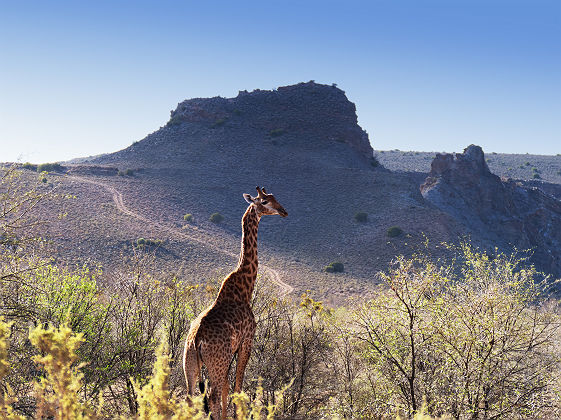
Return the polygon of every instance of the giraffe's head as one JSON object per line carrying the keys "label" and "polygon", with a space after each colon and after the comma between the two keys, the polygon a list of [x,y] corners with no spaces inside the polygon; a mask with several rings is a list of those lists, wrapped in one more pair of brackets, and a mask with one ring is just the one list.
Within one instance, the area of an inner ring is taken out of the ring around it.
{"label": "giraffe's head", "polygon": [[265,188],[260,188],[258,185],[256,188],[258,193],[258,197],[253,197],[249,194],[242,194],[247,202],[254,205],[256,209],[259,216],[266,215],[273,215],[277,214],[285,218],[288,214],[282,206],[278,202],[272,194],[267,194]]}

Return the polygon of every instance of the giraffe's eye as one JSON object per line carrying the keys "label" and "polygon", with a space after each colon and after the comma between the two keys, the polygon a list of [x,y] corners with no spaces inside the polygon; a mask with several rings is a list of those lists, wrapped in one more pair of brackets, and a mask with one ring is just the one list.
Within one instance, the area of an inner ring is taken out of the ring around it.
{"label": "giraffe's eye", "polygon": [[267,200],[263,200],[261,203],[263,205],[265,205],[269,202]]}

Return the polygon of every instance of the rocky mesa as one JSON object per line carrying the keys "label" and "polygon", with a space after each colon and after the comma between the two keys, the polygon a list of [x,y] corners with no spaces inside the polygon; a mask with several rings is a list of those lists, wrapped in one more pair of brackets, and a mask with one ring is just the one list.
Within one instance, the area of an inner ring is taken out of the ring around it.
{"label": "rocky mesa", "polygon": [[[91,162],[108,164],[119,161],[133,160],[145,167],[154,166],[185,166],[188,159],[224,158],[238,162],[246,158],[259,158],[254,152],[276,154],[276,148],[296,146],[301,153],[323,155],[323,150],[335,146],[345,150],[338,164],[343,165],[361,166],[368,165],[373,157],[373,151],[366,132],[358,125],[355,105],[349,101],[344,92],[335,86],[323,85],[311,81],[271,90],[240,91],[237,97],[229,98],[218,97],[189,99],[179,103],[176,109],[171,111],[170,119],[165,126],[124,150],[92,159]],[[215,155],[207,156],[208,150],[214,150]]]}

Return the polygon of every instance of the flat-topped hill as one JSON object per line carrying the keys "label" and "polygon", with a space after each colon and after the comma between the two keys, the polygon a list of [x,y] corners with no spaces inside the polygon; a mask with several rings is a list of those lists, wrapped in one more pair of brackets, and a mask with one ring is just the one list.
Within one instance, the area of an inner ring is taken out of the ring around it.
{"label": "flat-topped hill", "polygon": [[271,161],[283,163],[289,155],[296,160],[300,154],[306,160],[312,160],[333,166],[341,166],[363,168],[371,164],[373,153],[367,134],[358,126],[355,105],[347,99],[343,91],[335,87],[308,82],[279,88],[272,91],[257,90],[250,93],[244,91],[234,98],[200,98],[183,101],[171,113],[171,118],[165,126],[124,150],[91,159],[92,163],[110,164],[115,162],[128,163],[145,167],[187,168],[199,162],[219,161],[240,167],[252,159],[262,159],[267,155]]}

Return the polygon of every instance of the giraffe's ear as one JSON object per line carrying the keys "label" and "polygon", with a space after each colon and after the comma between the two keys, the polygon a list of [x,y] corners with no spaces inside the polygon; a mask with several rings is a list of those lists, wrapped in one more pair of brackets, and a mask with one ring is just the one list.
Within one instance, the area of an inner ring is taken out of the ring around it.
{"label": "giraffe's ear", "polygon": [[253,203],[255,199],[250,196],[252,195],[245,193],[244,192],[243,196],[245,200],[249,203]]}

